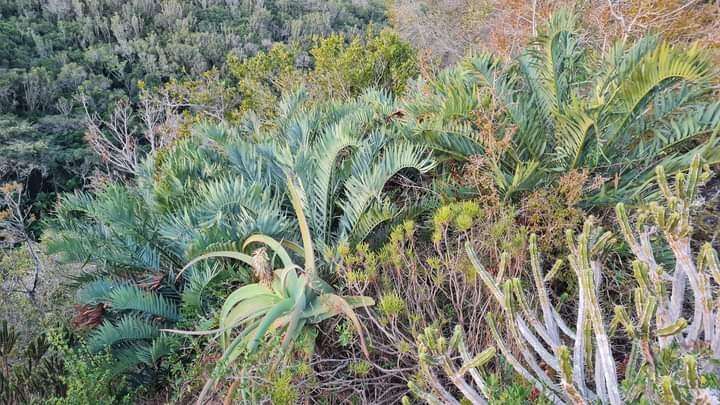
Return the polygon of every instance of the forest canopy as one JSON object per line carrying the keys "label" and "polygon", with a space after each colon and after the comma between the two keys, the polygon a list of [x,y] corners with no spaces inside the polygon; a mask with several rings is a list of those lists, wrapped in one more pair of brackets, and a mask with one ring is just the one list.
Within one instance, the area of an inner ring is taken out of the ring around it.
{"label": "forest canopy", "polygon": [[372,2],[326,1],[173,1],[55,0],[51,1],[15,0],[0,3],[0,139],[0,181],[26,181],[30,198],[41,204],[51,204],[53,193],[72,190],[85,185],[98,163],[83,140],[88,115],[108,119],[118,102],[124,100],[134,107],[140,103],[143,89],[152,89],[173,80],[199,79],[213,69],[225,71],[228,56],[243,59],[269,49],[277,42],[292,44],[299,49],[292,66],[303,67],[313,62],[308,52],[316,38],[336,32],[361,36],[369,23],[384,24],[383,10]]}

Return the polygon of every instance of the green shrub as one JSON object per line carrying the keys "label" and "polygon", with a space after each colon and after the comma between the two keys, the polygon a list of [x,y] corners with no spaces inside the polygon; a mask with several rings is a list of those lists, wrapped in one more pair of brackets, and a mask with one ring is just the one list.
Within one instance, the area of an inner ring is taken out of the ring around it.
{"label": "green shrub", "polygon": [[418,75],[416,52],[390,30],[377,30],[369,28],[364,35],[351,36],[340,33],[314,39],[314,44],[309,50],[309,66],[298,66],[298,60],[305,54],[296,46],[278,43],[267,51],[262,51],[251,58],[242,59],[230,54],[227,65],[237,83],[237,91],[241,101],[240,112],[252,111],[262,116],[275,114],[277,103],[283,94],[294,91],[302,85],[307,88],[313,101],[318,102],[328,99],[346,100],[356,97],[373,88],[400,96],[404,93],[407,83]]}
{"label": "green shrub", "polygon": [[66,387],[64,395],[47,399],[46,403],[58,405],[95,404],[107,405],[126,404],[133,404],[133,395],[129,390],[124,379],[113,373],[111,368],[115,361],[109,353],[94,354],[89,352],[82,346],[71,347],[67,339],[67,335],[59,330],[50,330],[49,339],[54,350],[58,352],[62,357],[64,365],[64,372],[60,377]]}

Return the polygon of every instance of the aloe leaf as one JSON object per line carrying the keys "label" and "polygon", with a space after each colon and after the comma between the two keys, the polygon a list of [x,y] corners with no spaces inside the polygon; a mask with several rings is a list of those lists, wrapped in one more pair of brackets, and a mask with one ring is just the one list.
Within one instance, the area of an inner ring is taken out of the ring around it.
{"label": "aloe leaf", "polygon": [[186,330],[174,329],[159,329],[160,332],[165,332],[178,334],[192,336],[197,336],[210,335],[219,333],[223,332],[226,328],[217,328],[217,329],[197,331]]}
{"label": "aloe leaf", "polygon": [[270,327],[272,323],[286,312],[292,308],[293,300],[287,298],[275,305],[263,318],[253,338],[249,343],[248,347],[251,352],[255,350],[264,334]]}
{"label": "aloe leaf", "polygon": [[333,294],[329,294],[331,297],[332,302],[337,305],[337,309],[345,315],[352,323],[359,337],[361,348],[365,356],[365,357],[369,359],[369,352],[366,345],[363,332],[361,323],[357,317],[353,309],[344,298]]}
{"label": "aloe leaf", "polygon": [[246,348],[247,338],[252,335],[256,330],[261,321],[262,320],[257,320],[250,323],[243,329],[241,333],[237,335],[224,351],[222,359],[225,364],[232,364],[242,352],[243,348]]}
{"label": "aloe leaf", "polygon": [[255,283],[241,287],[234,291],[228,296],[223,304],[221,311],[221,318],[225,318],[235,305],[242,301],[254,298],[255,297],[266,295],[274,296],[273,291],[262,285],[262,284]]}
{"label": "aloe leaf", "polygon": [[289,269],[285,268],[283,269],[279,269],[274,271],[274,275],[273,279],[271,283],[271,287],[275,294],[282,297],[286,297],[287,295],[286,291],[283,285],[284,281],[283,281]]}
{"label": "aloe leaf", "polygon": [[[215,366],[213,374],[221,367],[225,366],[226,364],[230,364],[236,360],[242,352],[244,339],[251,333],[255,331],[260,321],[259,320],[251,323],[231,342],[223,352],[222,361]],[[217,382],[217,378],[212,377],[209,378],[199,396],[197,402],[198,404],[205,403],[204,399],[212,386]]]}
{"label": "aloe leaf", "polygon": [[246,322],[250,319],[253,319],[266,313],[266,312],[280,301],[279,297],[272,295],[262,295],[241,302],[237,305],[228,313],[221,317],[221,326],[232,327]]}
{"label": "aloe leaf", "polygon": [[315,266],[315,259],[311,233],[304,213],[304,209],[301,195],[297,185],[296,186],[294,178],[288,176],[288,190],[290,194],[290,199],[296,214],[302,238],[303,244],[305,263],[305,270],[310,275],[310,279],[314,282],[317,277]]}
{"label": "aloe leaf", "polygon": [[365,307],[372,306],[376,303],[373,298],[365,296],[342,296],[341,298],[346,301],[348,305],[352,308]]}
{"label": "aloe leaf", "polygon": [[282,284],[285,290],[286,295],[291,298],[295,298],[299,290],[304,290],[307,283],[307,276],[303,275],[299,277],[295,269],[294,265],[293,268],[289,268],[284,277]]}
{"label": "aloe leaf", "polygon": [[282,240],[281,243],[282,245],[293,252],[299,256],[303,258],[305,253],[302,247],[298,244],[294,242],[287,240]]}
{"label": "aloe leaf", "polygon": [[[363,306],[369,306],[374,304],[374,300],[370,297],[343,297],[333,294],[323,294],[313,301],[312,306],[309,311],[304,312],[303,317],[312,323],[317,323],[334,316],[341,314],[345,315],[352,323],[358,334],[363,352],[369,359],[369,353],[366,346],[362,329],[361,324],[352,308]],[[346,299],[352,298],[352,306]]]}
{"label": "aloe leaf", "polygon": [[309,304],[307,309],[303,312],[303,317],[308,319],[312,323],[318,323],[337,315],[342,312],[333,307],[334,302],[332,297],[337,297],[345,301],[348,306],[352,309],[360,307],[374,306],[375,302],[371,297],[363,296],[343,296],[341,297],[334,294],[324,294],[319,296]]}
{"label": "aloe leaf", "polygon": [[288,327],[284,340],[283,345],[283,350],[287,353],[297,340],[298,337],[307,323],[307,320],[301,317],[300,317],[298,322],[296,326],[292,328]]}
{"label": "aloe leaf", "polygon": [[319,278],[317,278],[311,286],[313,289],[321,293],[322,294],[330,294],[335,292],[335,289],[329,284],[323,280]]}
{"label": "aloe leaf", "polygon": [[306,299],[305,290],[304,286],[300,290],[295,299],[295,304],[292,312],[289,319],[288,327],[282,342],[282,350],[284,351],[287,349],[290,342],[290,337],[295,334],[295,330],[299,327],[299,323],[301,319],[304,310],[306,306]]}

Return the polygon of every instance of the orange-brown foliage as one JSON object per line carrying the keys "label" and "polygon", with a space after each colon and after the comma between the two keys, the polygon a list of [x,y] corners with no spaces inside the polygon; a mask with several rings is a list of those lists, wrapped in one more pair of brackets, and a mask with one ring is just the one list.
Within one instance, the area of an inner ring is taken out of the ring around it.
{"label": "orange-brown foliage", "polygon": [[632,40],[651,33],[658,33],[671,42],[698,42],[711,49],[715,59],[720,61],[720,2],[695,0],[647,0],[619,1],[597,0],[584,1],[574,0],[424,0],[418,1],[396,0],[391,10],[390,20],[403,37],[420,49],[427,50],[445,64],[455,61],[469,51],[489,51],[501,56],[508,58],[520,52],[542,24],[553,12],[561,8],[574,9],[580,20],[580,24],[588,34],[588,38],[595,38],[601,48],[605,48],[617,40],[625,39]]}

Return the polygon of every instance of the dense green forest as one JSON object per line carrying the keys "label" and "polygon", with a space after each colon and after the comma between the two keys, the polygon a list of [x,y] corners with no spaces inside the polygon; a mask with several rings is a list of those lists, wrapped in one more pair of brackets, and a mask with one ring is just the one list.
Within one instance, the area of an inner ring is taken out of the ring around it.
{"label": "dense green forest", "polygon": [[192,404],[399,403],[458,404],[715,403],[720,401],[720,272],[718,220],[720,216],[720,4],[714,1],[648,0],[633,2],[550,0],[546,1],[198,0],[0,0],[0,402],[11,404]]}
{"label": "dense green forest", "polygon": [[125,100],[134,106],[140,103],[143,89],[151,89],[173,80],[198,79],[213,69],[225,71],[227,57],[245,58],[267,49],[277,42],[292,44],[299,49],[293,64],[302,67],[312,62],[308,52],[315,37],[337,32],[362,35],[368,23],[384,24],[383,10],[372,3],[297,1],[256,2],[252,1],[116,1],[112,0],[54,1],[13,0],[0,3],[0,44],[0,112],[1,116],[0,165],[3,182],[20,180],[26,182],[31,198],[50,205],[55,198],[37,193],[53,194],[83,186],[100,161],[90,153],[83,139],[87,114],[107,118],[119,100]]}

